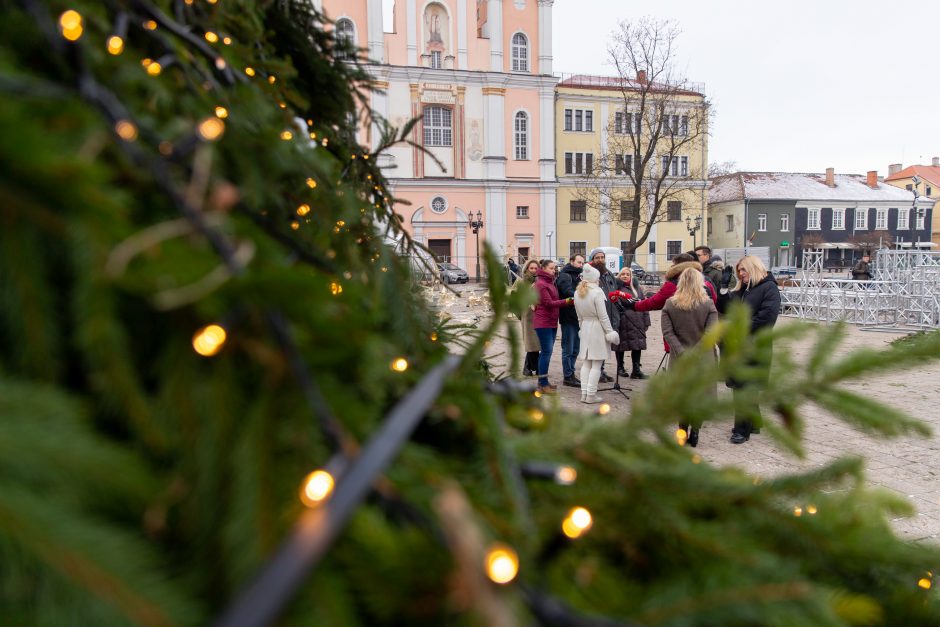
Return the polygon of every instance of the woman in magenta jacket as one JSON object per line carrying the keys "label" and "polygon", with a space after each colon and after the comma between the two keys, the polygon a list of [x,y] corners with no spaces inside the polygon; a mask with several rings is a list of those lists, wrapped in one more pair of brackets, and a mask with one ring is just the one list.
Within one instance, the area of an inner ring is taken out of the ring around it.
{"label": "woman in magenta jacket", "polygon": [[555,283],[555,261],[548,259],[542,259],[540,264],[535,285],[539,298],[534,310],[533,325],[540,344],[540,351],[538,365],[538,378],[539,390],[543,393],[554,393],[557,389],[548,382],[548,370],[559,323],[559,310],[563,307],[572,306],[573,298],[560,299]]}

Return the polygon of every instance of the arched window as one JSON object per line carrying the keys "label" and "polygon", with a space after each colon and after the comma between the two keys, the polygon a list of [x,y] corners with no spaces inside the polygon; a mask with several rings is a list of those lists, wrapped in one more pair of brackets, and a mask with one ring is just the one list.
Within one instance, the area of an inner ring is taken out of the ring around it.
{"label": "arched window", "polygon": [[342,44],[342,47],[337,49],[336,58],[341,59],[348,58],[352,58],[353,53],[346,49],[355,45],[355,28],[353,22],[347,18],[339,18],[335,24],[335,37],[338,44]]}
{"label": "arched window", "polygon": [[512,71],[529,72],[528,53],[528,44],[526,36],[521,33],[515,33],[512,38],[511,52],[512,64]]}
{"label": "arched window", "polygon": [[423,124],[424,146],[452,146],[452,113],[451,108],[435,106],[429,106],[424,108],[423,113]]}
{"label": "arched window", "polygon": [[514,121],[514,136],[515,160],[528,160],[528,138],[529,124],[528,115],[521,111],[516,113]]}

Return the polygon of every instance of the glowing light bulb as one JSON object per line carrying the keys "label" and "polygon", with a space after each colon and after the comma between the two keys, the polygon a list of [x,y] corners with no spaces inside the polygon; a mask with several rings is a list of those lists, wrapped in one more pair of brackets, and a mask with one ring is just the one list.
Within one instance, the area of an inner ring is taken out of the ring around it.
{"label": "glowing light bulb", "polygon": [[561,466],[556,470],[555,477],[556,484],[564,485],[572,485],[577,479],[577,470],[570,466]]}
{"label": "glowing light bulb", "polygon": [[680,446],[684,446],[688,438],[688,435],[685,429],[680,428],[676,430],[675,435],[677,442]]}
{"label": "glowing light bulb", "polygon": [[223,58],[219,57],[215,59],[215,65],[218,70],[223,70],[227,67],[227,63],[226,62]]}
{"label": "glowing light bulb", "polygon": [[700,464],[702,460],[701,456],[697,454],[693,455],[692,460],[691,460],[693,464]]}
{"label": "glowing light bulb", "polygon": [[286,103],[282,102],[279,102],[279,108],[284,109],[288,108],[287,107]]}
{"label": "glowing light bulb", "polygon": [[83,35],[83,18],[77,11],[71,10],[67,10],[60,15],[59,24],[62,36],[69,41],[76,41]]}
{"label": "glowing light bulb", "polygon": [[329,497],[333,491],[335,484],[335,480],[331,474],[323,470],[315,470],[305,477],[300,493],[300,498],[304,505],[308,507],[316,507]]}
{"label": "glowing light bulb", "polygon": [[486,558],[486,573],[490,580],[501,585],[509,583],[518,575],[519,563],[518,557],[515,551],[506,545],[498,544],[492,546],[487,553]]}
{"label": "glowing light bulb", "polygon": [[921,578],[918,582],[918,586],[923,589],[928,590],[932,587],[932,582],[929,578]]}
{"label": "glowing light bulb", "polygon": [[290,224],[290,228],[295,231],[299,229],[300,228],[300,224],[296,221],[292,221]]}
{"label": "glowing light bulb", "polygon": [[209,117],[200,122],[197,128],[197,132],[202,139],[206,141],[214,141],[218,139],[223,135],[225,128],[225,124],[221,119],[214,117]]}
{"label": "glowing light bulb", "polygon": [[227,334],[224,328],[218,325],[213,324],[204,327],[197,331],[192,340],[192,345],[195,351],[202,356],[209,357],[218,353],[226,342]]}
{"label": "glowing light bulb", "polygon": [[542,411],[535,408],[531,408],[528,413],[531,420],[536,423],[541,423],[544,419],[544,414]]}
{"label": "glowing light bulb", "polygon": [[115,125],[115,131],[122,140],[130,142],[136,140],[138,133],[136,125],[128,120],[119,120]]}
{"label": "glowing light bulb", "polygon": [[207,31],[204,36],[206,40],[210,43],[215,43],[219,41],[219,38],[217,34],[211,31]]}
{"label": "glowing light bulb", "polygon": [[270,84],[274,84],[276,81],[277,80],[275,76],[274,75],[270,75],[268,78],[269,85]]}
{"label": "glowing light bulb", "polygon": [[815,515],[817,512],[817,508],[815,505],[811,504],[807,506],[806,511],[811,515]]}
{"label": "glowing light bulb", "polygon": [[310,140],[316,140],[317,138],[317,134],[314,132],[309,133]]}
{"label": "glowing light bulb", "polygon": [[432,332],[430,336],[431,341],[435,341],[435,343],[438,339],[438,335],[436,332]]}
{"label": "glowing light bulb", "polygon": [[225,107],[221,106],[217,106],[215,109],[215,114],[219,119],[224,119],[228,117],[228,111]]}
{"label": "glowing light bulb", "polygon": [[309,188],[313,189],[317,187],[317,182],[312,178],[306,178],[306,183]]}
{"label": "glowing light bulb", "polygon": [[154,61],[146,66],[146,70],[149,75],[154,76],[158,76],[162,70],[162,65],[158,62]]}
{"label": "glowing light bulb", "polygon": [[801,506],[795,506],[793,512],[794,516],[798,517],[802,516],[803,511]]}
{"label": "glowing light bulb", "polygon": [[343,289],[342,285],[336,282],[331,282],[330,286],[330,290],[333,295],[338,295],[342,293]]}
{"label": "glowing light bulb", "polygon": [[345,221],[343,220],[338,220],[336,223],[338,227],[342,227],[345,226]]}
{"label": "glowing light bulb", "polygon": [[251,67],[246,67],[244,71],[246,72],[244,73],[250,77],[256,76],[255,75],[255,70]]}
{"label": "glowing light bulb", "polygon": [[399,357],[392,361],[391,365],[391,369],[397,372],[402,372],[406,371],[409,365],[407,360],[403,357]]}
{"label": "glowing light bulb", "polygon": [[280,138],[285,141],[288,141],[292,139],[293,135],[291,131],[285,131],[287,130],[280,132]]}
{"label": "glowing light bulb", "polygon": [[602,403],[598,408],[597,413],[600,415],[604,415],[608,414],[611,410],[611,409],[610,405],[606,403]]}
{"label": "glowing light bulb", "polygon": [[226,36],[222,40],[225,45],[231,45],[232,41],[232,40],[230,37]]}
{"label": "glowing light bulb", "polygon": [[540,398],[542,395],[540,391],[539,390],[535,390],[532,395],[536,398]]}
{"label": "glowing light bulb", "polygon": [[593,524],[593,518],[589,511],[583,507],[576,507],[569,512],[562,524],[562,531],[568,537],[574,539],[579,537],[591,528]]}
{"label": "glowing light bulb", "polygon": [[150,30],[152,31],[157,29],[158,25],[156,21],[152,20],[147,20],[143,25],[145,29]]}
{"label": "glowing light bulb", "polygon": [[311,210],[310,206],[306,204],[302,204],[296,209],[296,213],[300,216],[304,216],[308,214]]}
{"label": "glowing light bulb", "polygon": [[110,54],[115,56],[119,55],[123,52],[124,46],[124,40],[119,36],[115,35],[108,38],[107,43],[107,49]]}

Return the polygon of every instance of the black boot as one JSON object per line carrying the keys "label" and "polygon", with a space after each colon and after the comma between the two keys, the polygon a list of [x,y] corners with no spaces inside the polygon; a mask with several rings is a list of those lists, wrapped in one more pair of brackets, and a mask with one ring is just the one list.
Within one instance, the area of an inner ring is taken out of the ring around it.
{"label": "black boot", "polygon": [[631,351],[632,365],[632,372],[630,376],[631,379],[644,379],[649,378],[641,371],[640,359],[640,355],[641,351],[637,350]]}
{"label": "black boot", "polygon": [[624,351],[615,351],[615,353],[617,364],[617,373],[618,377],[628,378],[629,376],[624,367]]}
{"label": "black boot", "polygon": [[699,430],[695,428],[690,428],[688,434],[687,443],[692,447],[697,447],[699,436]]}

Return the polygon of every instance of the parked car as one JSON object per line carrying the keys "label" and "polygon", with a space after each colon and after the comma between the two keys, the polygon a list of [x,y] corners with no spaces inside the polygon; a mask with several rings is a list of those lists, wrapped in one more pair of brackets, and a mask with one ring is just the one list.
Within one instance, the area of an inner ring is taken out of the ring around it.
{"label": "parked car", "polygon": [[441,275],[441,279],[445,284],[456,283],[468,283],[469,279],[469,275],[466,271],[451,263],[447,262],[437,263]]}

